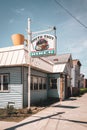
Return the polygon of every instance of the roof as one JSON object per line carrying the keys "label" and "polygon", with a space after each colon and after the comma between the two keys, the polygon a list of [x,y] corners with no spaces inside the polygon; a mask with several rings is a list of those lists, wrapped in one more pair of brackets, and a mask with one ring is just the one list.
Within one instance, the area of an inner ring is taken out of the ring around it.
{"label": "roof", "polygon": [[80,74],[80,77],[84,77],[84,74]]}
{"label": "roof", "polygon": [[48,57],[44,57],[45,60],[48,60],[54,64],[66,63],[70,60],[71,54],[64,54],[60,55],[56,55]]}
{"label": "roof", "polygon": [[77,65],[81,66],[81,61],[80,63],[79,59],[74,59],[73,61],[73,65]]}
{"label": "roof", "polygon": [[54,65],[53,70],[54,74],[56,71],[56,73],[60,73],[64,72],[64,71],[66,64],[57,64],[59,65]]}
{"label": "roof", "polygon": [[28,47],[24,45],[19,45],[15,46],[8,47],[2,48],[0,48],[0,67],[15,66],[20,66],[24,65],[25,66],[29,66],[30,63],[31,65],[31,67],[36,69],[48,72],[52,72],[53,70],[53,65],[47,61],[44,60],[40,58],[31,58],[31,64],[30,61],[30,57],[28,51]]}
{"label": "roof", "polygon": [[19,45],[21,46],[14,46],[10,47],[0,48],[0,66],[5,66],[14,65],[18,65],[27,64],[28,62],[27,52],[27,48],[24,47],[24,45]]}
{"label": "roof", "polygon": [[[18,45],[20,46],[14,46],[10,47],[0,48],[0,67],[11,66],[21,66],[23,65],[28,66],[30,62],[28,51],[28,47],[27,47],[23,45]],[[69,60],[70,58],[70,54],[63,54],[65,55],[52,56],[40,58],[31,58],[31,67],[34,68],[42,70],[47,72],[60,73],[65,71],[66,64]]]}

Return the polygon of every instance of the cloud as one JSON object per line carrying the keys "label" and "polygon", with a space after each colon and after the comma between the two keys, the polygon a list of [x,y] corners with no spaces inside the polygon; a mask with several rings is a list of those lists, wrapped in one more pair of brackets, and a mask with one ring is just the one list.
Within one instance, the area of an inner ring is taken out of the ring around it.
{"label": "cloud", "polygon": [[87,49],[87,40],[83,42],[83,47]]}
{"label": "cloud", "polygon": [[[59,33],[58,37],[59,35],[60,44],[59,42],[60,46],[61,48],[62,46],[62,50],[66,50],[66,52],[68,51],[70,53],[76,58],[81,58],[81,59],[87,55],[87,50],[86,52],[87,48],[87,36],[85,35],[87,30],[80,24],[74,19],[70,17],[65,21],[61,22],[61,25],[60,23],[58,29],[62,31],[60,32]],[[83,18],[82,13],[81,15],[79,14],[75,16],[83,22],[85,20],[80,18]]]}
{"label": "cloud", "polygon": [[19,8],[21,9],[14,9],[14,12],[17,14],[21,14],[26,10],[23,8]]}
{"label": "cloud", "polygon": [[70,49],[71,53],[79,55],[83,50],[83,48],[82,47],[78,47],[74,46],[74,47]]}
{"label": "cloud", "polygon": [[14,21],[13,17],[12,19],[9,20],[9,23],[13,23]]}
{"label": "cloud", "polygon": [[87,57],[86,59],[87,55],[87,39],[83,41],[78,41],[78,43],[72,43],[70,50],[70,52],[72,55],[73,59],[79,59],[82,65],[81,68],[81,73],[85,74],[86,79],[87,77]]}
{"label": "cloud", "polygon": [[87,53],[86,49],[87,51],[87,40],[84,41],[76,41],[75,43],[71,43],[72,45],[70,48],[70,50],[72,54],[80,56],[81,55],[85,55],[83,54]]}

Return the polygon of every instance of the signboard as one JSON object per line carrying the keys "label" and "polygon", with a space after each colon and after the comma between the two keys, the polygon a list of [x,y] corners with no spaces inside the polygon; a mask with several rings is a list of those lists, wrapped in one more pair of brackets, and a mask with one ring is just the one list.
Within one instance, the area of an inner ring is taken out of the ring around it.
{"label": "signboard", "polygon": [[38,36],[33,38],[32,40],[31,47],[31,57],[39,57],[44,56],[55,55],[56,53],[56,37],[52,35],[46,34],[41,34],[43,35],[38,35]]}

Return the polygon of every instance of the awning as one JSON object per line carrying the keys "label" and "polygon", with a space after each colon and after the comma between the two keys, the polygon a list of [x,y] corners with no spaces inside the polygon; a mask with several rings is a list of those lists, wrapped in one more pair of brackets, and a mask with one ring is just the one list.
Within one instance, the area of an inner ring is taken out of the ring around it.
{"label": "awning", "polygon": [[56,64],[58,65],[54,65],[53,68],[53,72],[56,73],[56,72],[59,73],[64,72],[64,71],[66,64]]}

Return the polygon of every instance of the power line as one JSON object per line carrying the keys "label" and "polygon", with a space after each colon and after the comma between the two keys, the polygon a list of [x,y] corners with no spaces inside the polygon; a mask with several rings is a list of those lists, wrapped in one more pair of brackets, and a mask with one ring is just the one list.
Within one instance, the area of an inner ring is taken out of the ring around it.
{"label": "power line", "polygon": [[32,21],[35,23],[45,27],[51,28],[52,26],[45,24],[42,23],[38,21]]}
{"label": "power line", "polygon": [[63,9],[72,17],[74,18],[72,19],[74,19],[81,25],[85,28],[87,29],[87,26],[84,24],[78,19],[68,10],[61,4],[59,4],[61,3],[56,0],[53,0]]}

